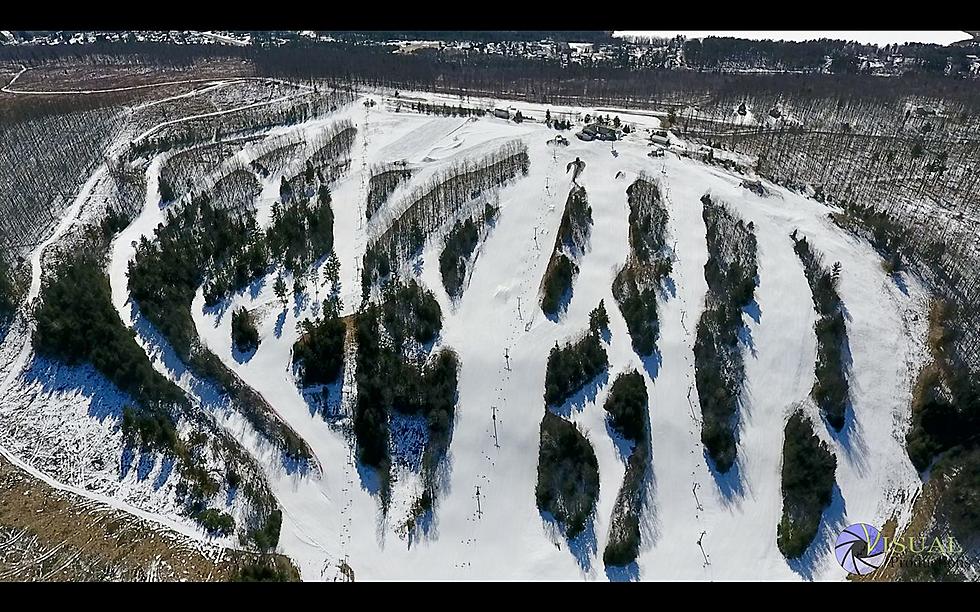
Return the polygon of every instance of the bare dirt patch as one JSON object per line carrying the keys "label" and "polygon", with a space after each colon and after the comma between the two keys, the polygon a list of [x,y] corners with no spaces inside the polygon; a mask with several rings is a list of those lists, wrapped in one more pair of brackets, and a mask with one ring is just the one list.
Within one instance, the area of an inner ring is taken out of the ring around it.
{"label": "bare dirt patch", "polygon": [[[52,488],[0,457],[0,581],[90,581],[111,580],[134,581],[226,581],[238,578],[243,568],[260,561],[259,555],[207,545],[111,507]],[[287,558],[277,555],[264,561],[277,564],[286,573],[297,579],[299,575]]]}

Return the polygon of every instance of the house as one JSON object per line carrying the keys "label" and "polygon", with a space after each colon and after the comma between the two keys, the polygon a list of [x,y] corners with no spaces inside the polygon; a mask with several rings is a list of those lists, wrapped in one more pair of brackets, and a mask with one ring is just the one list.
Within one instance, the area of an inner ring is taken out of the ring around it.
{"label": "house", "polygon": [[613,141],[618,139],[618,130],[613,129],[606,126],[600,125],[596,126],[597,134],[597,138],[600,140],[609,141]]}
{"label": "house", "polygon": [[582,140],[587,141],[597,140],[610,141],[616,141],[619,137],[619,131],[605,126],[595,124],[591,124],[584,127],[581,132],[575,135]]}
{"label": "house", "polygon": [[768,189],[764,186],[760,180],[756,179],[746,179],[742,181],[741,186],[755,193],[760,196],[765,197],[769,195]]}
{"label": "house", "polygon": [[504,119],[510,119],[510,113],[508,109],[499,108],[495,108],[493,112],[494,116]]}

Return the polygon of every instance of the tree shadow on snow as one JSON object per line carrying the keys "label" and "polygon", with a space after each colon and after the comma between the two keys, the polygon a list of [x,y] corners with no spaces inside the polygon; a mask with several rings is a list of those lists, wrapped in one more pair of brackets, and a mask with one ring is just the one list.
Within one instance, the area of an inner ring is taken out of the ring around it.
{"label": "tree shadow on snow", "polygon": [[153,486],[154,490],[159,490],[169,479],[175,465],[175,458],[171,456],[163,456],[161,463],[161,468],[157,476],[154,480]]}
{"label": "tree shadow on snow", "polygon": [[75,366],[65,365],[44,357],[35,355],[23,376],[25,383],[37,383],[45,393],[75,391],[89,399],[88,415],[103,423],[107,417],[121,422],[123,408],[127,405],[135,405],[135,401],[127,394],[119,389],[88,363]]}
{"label": "tree shadow on snow", "polygon": [[832,491],[831,503],[822,513],[820,524],[813,540],[804,553],[798,558],[786,560],[788,566],[805,580],[812,581],[820,563],[821,558],[828,552],[833,556],[833,547],[836,539],[845,526],[846,503],[836,482]]}
{"label": "tree shadow on snow", "polygon": [[849,399],[845,402],[844,425],[840,431],[836,431],[827,421],[821,412],[821,418],[832,438],[837,441],[849,463],[853,466],[858,475],[863,476],[867,474],[868,466],[867,458],[868,448],[853,408],[851,400]]}
{"label": "tree shadow on snow", "polygon": [[634,561],[624,566],[605,566],[605,573],[610,582],[638,582],[640,578],[638,562]]}
{"label": "tree shadow on snow", "polygon": [[[235,409],[231,400],[216,383],[192,374],[187,366],[169,343],[140,312],[136,302],[131,302],[131,310],[134,330],[145,343],[146,354],[151,359],[158,357],[174,381],[179,381],[191,373],[187,392],[191,399],[197,398],[201,408],[206,410],[217,418],[226,418],[232,414],[245,418],[239,410]],[[282,458],[282,464],[289,474],[309,472],[309,462],[291,458],[280,448],[279,453]],[[259,434],[260,444],[274,444]]]}
{"label": "tree shadow on snow", "polygon": [[584,385],[573,395],[560,405],[552,405],[548,407],[554,414],[561,416],[565,418],[569,418],[573,412],[578,412],[582,411],[587,403],[594,402],[597,396],[598,390],[608,382],[608,370],[603,370],[600,374]]}
{"label": "tree shadow on snow", "polygon": [[760,324],[762,315],[761,308],[756,298],[754,296],[751,301],[746,306],[742,308],[742,312],[748,315],[756,324]]}
{"label": "tree shadow on snow", "polygon": [[597,552],[597,540],[594,527],[594,517],[590,517],[588,523],[583,531],[574,538],[568,541],[569,549],[581,569],[584,573],[588,573],[592,567],[592,561]]}
{"label": "tree shadow on snow", "polygon": [[[293,313],[294,317],[298,319],[299,315],[311,300],[310,295],[305,291],[294,294],[294,300]],[[281,331],[277,336],[281,335]]]}
{"label": "tree shadow on snow", "polygon": [[565,541],[569,551],[583,572],[588,573],[592,566],[592,560],[595,556],[597,551],[597,541],[594,528],[594,514],[589,517],[588,522],[584,530],[574,538],[567,540],[564,528],[551,512],[539,510],[539,514],[551,541],[560,550],[562,541]]}
{"label": "tree shadow on snow", "polygon": [[742,324],[737,330],[736,334],[739,342],[747,348],[749,353],[753,358],[757,358],[758,354],[755,346],[751,328],[747,325]]}
{"label": "tree shadow on snow", "polygon": [[676,283],[672,276],[667,276],[663,278],[662,289],[662,297],[666,298],[668,296],[671,298],[676,298],[677,292],[676,287]]}
{"label": "tree shadow on snow", "polygon": [[909,292],[906,280],[902,271],[897,271],[889,275],[891,279],[902,294],[907,297],[909,296]]}
{"label": "tree shadow on snow", "polygon": [[220,324],[231,303],[231,299],[222,299],[212,306],[205,304],[202,309],[203,314],[214,317],[214,322],[213,327],[217,328]]}
{"label": "tree shadow on snow", "polygon": [[409,530],[407,534],[407,548],[410,550],[415,543],[419,541],[425,541],[435,539],[436,533],[435,508],[426,511],[416,518],[414,529]]}
{"label": "tree shadow on snow", "polygon": [[284,308],[279,314],[277,318],[274,330],[274,334],[277,339],[281,338],[287,313]]}
{"label": "tree shadow on snow", "polygon": [[311,417],[319,414],[323,421],[333,426],[340,426],[341,422],[348,416],[342,412],[343,368],[341,373],[335,381],[326,385],[314,385],[306,387],[300,386],[301,394]]}
{"label": "tree shadow on snow", "polygon": [[311,464],[309,460],[299,458],[288,455],[284,450],[280,449],[279,453],[281,457],[281,465],[287,474],[291,476],[297,474],[305,476],[311,474]]}
{"label": "tree shadow on snow", "polygon": [[660,368],[662,364],[662,353],[658,346],[653,352],[646,356],[641,355],[639,356],[644,368],[650,377],[651,381],[655,381],[659,373]]}
{"label": "tree shadow on snow", "polygon": [[619,433],[613,426],[609,417],[606,417],[604,422],[607,433],[612,441],[615,448],[616,448],[619,459],[626,462],[636,446],[633,441],[626,438]]}
{"label": "tree shadow on snow", "polygon": [[264,274],[258,278],[251,281],[247,287],[246,290],[251,299],[253,300],[257,299],[266,283],[266,274]]}
{"label": "tree shadow on snow", "polygon": [[[752,331],[750,327],[743,323],[739,328],[737,333],[739,339],[749,350],[751,355],[755,358],[758,356],[752,335]],[[762,315],[760,306],[754,296],[753,298],[742,310],[756,325],[760,325]]]}
{"label": "tree shadow on snow", "polygon": [[381,475],[376,468],[369,466],[356,459],[356,470],[358,474],[361,488],[371,495],[376,497],[380,495],[382,491],[382,479]]}
{"label": "tree shadow on snow", "polygon": [[703,454],[709,470],[724,501],[727,506],[738,506],[745,494],[744,483],[741,473],[740,456],[736,460],[728,471],[724,473],[719,472],[714,462],[710,457],[706,449],[703,449]]}
{"label": "tree shadow on snow", "polygon": [[[88,400],[87,415],[101,423],[109,419],[115,421],[117,430],[121,427],[123,407],[138,405],[129,395],[121,390],[89,364],[70,366],[39,356],[35,355],[23,376],[24,382],[39,384],[42,393],[49,394],[69,391],[80,394]],[[125,478],[135,467],[137,480],[141,482],[148,479],[159,458],[163,461],[161,471],[154,480],[153,487],[158,490],[168,480],[173,468],[173,459],[148,450],[143,450],[125,443],[119,461],[119,480]]]}
{"label": "tree shadow on snow", "polygon": [[[566,313],[569,305],[574,293],[574,279],[571,286],[564,292],[559,300],[557,310],[553,313],[544,313],[546,318],[553,323],[559,323]],[[540,309],[540,304],[538,306]]]}
{"label": "tree shadow on snow", "polygon": [[235,345],[234,341],[231,341],[231,354],[236,363],[243,364],[247,363],[257,353],[257,347],[244,352],[240,351]]}

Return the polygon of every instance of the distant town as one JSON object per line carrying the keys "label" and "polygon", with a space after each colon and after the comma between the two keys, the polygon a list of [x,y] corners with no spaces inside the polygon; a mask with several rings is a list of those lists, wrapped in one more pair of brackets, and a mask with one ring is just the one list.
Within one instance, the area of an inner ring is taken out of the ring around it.
{"label": "distant town", "polygon": [[466,59],[481,55],[547,61],[566,67],[572,65],[629,69],[696,70],[735,73],[858,73],[876,76],[897,76],[919,72],[963,78],[980,77],[980,45],[975,38],[946,46],[918,43],[878,46],[838,40],[819,40],[802,42],[760,41],[718,37],[691,39],[680,36],[672,38],[614,38],[611,32],[528,32],[522,37],[505,38],[499,33],[463,32],[404,32],[263,31],[259,32],[227,31],[0,31],[0,45],[38,46],[124,44],[143,43],[177,45],[219,45],[233,47],[271,47],[318,44],[351,44],[381,46],[396,54],[435,54],[441,59]]}

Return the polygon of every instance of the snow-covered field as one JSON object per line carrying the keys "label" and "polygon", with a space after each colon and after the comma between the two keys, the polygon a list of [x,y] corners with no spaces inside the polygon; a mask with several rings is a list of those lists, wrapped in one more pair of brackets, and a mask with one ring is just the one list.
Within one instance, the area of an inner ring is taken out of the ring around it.
{"label": "snow-covered field", "polygon": [[[462,299],[451,303],[442,285],[437,262],[442,243],[431,239],[418,260],[403,268],[437,295],[445,320],[437,345],[452,347],[460,357],[459,396],[446,485],[439,496],[431,529],[411,542],[399,533],[417,484],[408,474],[394,483],[393,505],[384,521],[368,477],[352,464],[350,441],[312,409],[296,385],[290,364],[298,323],[315,311],[314,299],[282,309],[272,289],[274,274],[217,308],[206,309],[200,290],[192,308],[203,342],[270,404],[311,446],[323,473],[289,473],[242,419],[231,415],[222,420],[261,461],[284,514],[279,550],[294,559],[306,580],[335,579],[344,560],[360,579],[844,579],[832,553],[833,538],[844,525],[858,521],[879,525],[894,515],[902,522],[920,482],[903,448],[912,382],[923,359],[927,294],[918,280],[903,273],[898,282],[886,275],[874,250],[832,225],[826,206],[767,182],[771,195],[763,198],[740,186],[743,177],[670,153],[651,160],[643,128],[661,125],[654,115],[620,115],[641,129],[618,143],[581,142],[568,131],[569,147],[547,146],[554,133],[543,125],[545,106],[508,102],[538,122],[433,117],[393,109],[385,103],[368,109],[360,102],[296,129],[312,134],[344,116],[358,127],[349,173],[332,186],[335,237],[345,315],[360,303],[360,258],[383,215],[363,221],[370,165],[402,159],[420,170],[394,193],[387,207],[448,163],[485,154],[510,139],[521,138],[528,146],[531,170],[496,193],[501,213],[480,249]],[[700,199],[707,192],[756,225],[760,277],[755,305],[743,314],[748,331],[743,340],[747,380],[742,402],[737,467],[722,477],[711,471],[702,450],[692,347],[706,288],[703,269],[707,254]],[[599,459],[600,495],[592,527],[570,544],[553,530],[536,509],[534,493],[546,361],[550,348],[586,330],[589,312],[603,298],[610,316],[609,370],[574,401],[570,417],[587,432]],[[660,358],[642,361],[636,356],[610,288],[627,255],[627,188],[641,171],[659,180],[665,195],[676,262],[660,300]],[[634,367],[644,374],[650,396],[653,478],[639,559],[632,568],[607,573],[601,561],[613,505],[626,464],[607,427],[602,405],[617,374]],[[802,561],[787,563],[775,545],[781,508],[780,469],[783,428],[791,411],[802,402],[838,459],[837,487],[814,544]],[[809,400],[816,350],[811,294],[789,235],[796,228],[830,261],[842,262],[840,293],[847,311],[852,409],[843,434],[831,434]],[[581,260],[567,312],[556,324],[538,308],[538,291],[572,179],[565,166],[578,156],[587,164],[577,181],[587,189],[594,221],[589,248]],[[113,243],[109,266],[114,306],[151,352],[156,339],[140,324],[128,300],[126,269],[135,241],[150,234],[163,217],[155,197],[160,160],[149,165],[146,209]],[[242,304],[259,315],[260,347],[247,361],[231,349],[229,313]],[[259,223],[267,226],[281,174],[266,177],[257,204]],[[31,402],[5,399],[1,416],[30,409]],[[440,102],[459,103],[455,98],[413,93]],[[499,448],[495,445],[491,407],[495,407]],[[596,109],[550,109],[583,115]],[[193,394],[199,391],[183,377],[182,386]],[[174,377],[159,357],[154,366]],[[72,419],[95,418],[82,409]],[[327,295],[322,285],[309,293]]]}

